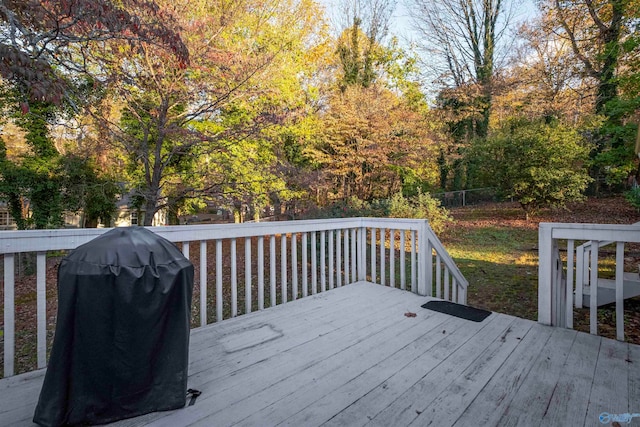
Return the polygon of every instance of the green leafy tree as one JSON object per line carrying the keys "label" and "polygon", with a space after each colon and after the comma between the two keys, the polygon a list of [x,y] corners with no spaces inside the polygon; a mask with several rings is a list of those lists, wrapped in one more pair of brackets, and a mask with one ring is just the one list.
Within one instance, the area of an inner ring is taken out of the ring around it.
{"label": "green leafy tree", "polygon": [[10,212],[20,230],[32,226],[39,229],[59,227],[62,223],[62,214],[63,210],[61,190],[62,176],[59,161],[59,155],[49,134],[49,125],[55,116],[56,110],[52,103],[35,101],[26,113],[18,112],[14,115],[16,124],[24,131],[26,142],[32,152],[17,159],[8,159],[4,143],[0,153],[0,161],[3,167],[0,172],[2,179],[0,186],[0,196],[8,201]]}
{"label": "green leafy tree", "polygon": [[88,157],[69,154],[63,156],[56,147],[51,132],[53,125],[58,121],[68,119],[61,106],[42,101],[32,101],[27,112],[11,110],[17,106],[12,89],[5,92],[7,120],[22,131],[20,136],[13,134],[12,139],[24,139],[24,149],[18,153],[7,153],[5,141],[0,141],[0,198],[8,202],[9,210],[19,229],[35,228],[40,229],[59,227],[63,225],[63,215],[65,211],[82,213],[87,222],[83,226],[96,226],[100,218],[108,224],[115,211],[115,200],[116,188],[112,181],[100,177],[96,167]]}
{"label": "green leafy tree", "polygon": [[[122,157],[134,197],[145,212],[145,225],[150,225],[156,212],[166,207],[174,213],[194,199],[223,197],[225,178],[214,165],[229,155],[233,156],[235,144],[265,140],[264,129],[282,123],[296,113],[296,99],[302,91],[292,89],[294,84],[302,85],[297,66],[305,60],[301,50],[314,44],[312,39],[317,23],[317,7],[310,1],[244,1],[226,2],[188,1],[162,1],[158,4],[179,10],[177,21],[183,28],[183,35],[191,60],[188,65],[182,67],[180,59],[149,42],[136,45],[124,44],[102,53],[113,59],[106,73],[114,77],[111,88],[113,97],[101,112],[102,123]],[[254,176],[240,178],[240,182],[257,181]],[[114,107],[119,114],[112,114]]]}
{"label": "green leafy tree", "polygon": [[106,226],[110,226],[117,210],[115,202],[117,196],[121,191],[113,178],[99,174],[96,166],[92,160],[71,154],[60,157],[61,171],[62,171],[61,188],[65,210],[80,214],[82,219],[81,226],[87,228],[96,227],[100,222]]}
{"label": "green leafy tree", "polygon": [[604,178],[607,184],[621,184],[632,172],[636,158],[633,147],[636,139],[637,121],[633,118],[640,104],[637,88],[629,90],[638,79],[638,20],[640,16],[640,3],[636,0],[583,0],[577,1],[547,0],[539,3],[543,16],[543,24],[548,32],[562,40],[566,40],[571,49],[572,68],[576,76],[589,86],[593,111],[604,118],[599,133],[594,135],[595,147],[592,156],[591,175],[598,179]]}
{"label": "green leafy tree", "polygon": [[504,197],[514,199],[520,203],[528,219],[529,215],[544,207],[564,207],[567,202],[583,200],[583,192],[590,180],[586,167],[589,150],[576,130],[559,123],[529,122],[523,119],[512,119],[486,138],[475,142],[472,155],[482,164],[480,175],[486,184],[500,189]]}

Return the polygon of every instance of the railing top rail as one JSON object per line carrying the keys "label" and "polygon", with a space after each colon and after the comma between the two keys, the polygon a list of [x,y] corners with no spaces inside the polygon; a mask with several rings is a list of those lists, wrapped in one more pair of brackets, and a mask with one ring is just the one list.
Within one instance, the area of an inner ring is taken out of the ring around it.
{"label": "railing top rail", "polygon": [[[588,250],[589,250],[592,244],[592,240],[589,240],[577,247],[576,249],[581,251]],[[615,241],[600,241],[599,244],[599,248],[615,243]],[[632,226],[640,226],[640,222],[635,222],[637,223],[629,224]]]}
{"label": "railing top rail", "polygon": [[[214,224],[149,227],[150,230],[171,241],[180,242],[251,237],[288,233],[297,233],[365,227],[393,228],[407,230],[419,230],[426,220],[379,218],[360,218],[351,218],[285,221],[279,222]],[[39,251],[60,250],[71,249],[87,242],[110,229],[57,229],[55,230],[0,231],[0,254]]]}
{"label": "railing top rail", "polygon": [[601,241],[636,242],[640,242],[640,224],[623,225],[617,224],[585,224],[563,223],[540,223],[539,227],[542,232],[550,231],[552,239],[563,239]]}

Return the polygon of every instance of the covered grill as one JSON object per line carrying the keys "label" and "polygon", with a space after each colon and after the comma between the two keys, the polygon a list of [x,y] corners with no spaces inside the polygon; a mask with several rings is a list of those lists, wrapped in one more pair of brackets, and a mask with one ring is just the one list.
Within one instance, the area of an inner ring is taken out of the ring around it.
{"label": "covered grill", "polygon": [[47,370],[33,422],[45,426],[106,423],[151,412],[183,407],[186,402],[190,321],[194,268],[174,244],[142,227],[114,228],[74,250],[62,260],[58,273],[58,314],[55,337]]}

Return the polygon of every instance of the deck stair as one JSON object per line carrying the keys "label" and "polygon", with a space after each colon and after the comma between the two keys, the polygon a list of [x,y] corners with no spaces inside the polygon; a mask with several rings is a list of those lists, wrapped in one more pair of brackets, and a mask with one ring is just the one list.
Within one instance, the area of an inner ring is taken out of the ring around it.
{"label": "deck stair", "polygon": [[[604,279],[600,278],[598,281],[597,305],[598,307],[615,302],[615,280],[611,279]],[[640,273],[624,272],[623,291],[624,299],[632,298],[640,295]],[[583,286],[583,307],[590,307],[590,286]]]}
{"label": "deck stair", "polygon": [[[575,304],[577,308],[586,307],[590,307],[591,303],[590,299],[591,295],[590,271],[592,267],[589,261],[594,242],[588,241],[577,247],[576,268],[577,279],[575,297]],[[597,281],[598,285],[597,302],[598,307],[616,302],[615,293],[615,280],[602,278],[599,277]],[[623,277],[623,297],[625,300],[633,297],[640,296],[640,274],[637,272],[624,272]],[[597,250],[606,246],[616,243],[611,241],[599,241]],[[633,224],[633,226],[640,226],[639,222]]]}

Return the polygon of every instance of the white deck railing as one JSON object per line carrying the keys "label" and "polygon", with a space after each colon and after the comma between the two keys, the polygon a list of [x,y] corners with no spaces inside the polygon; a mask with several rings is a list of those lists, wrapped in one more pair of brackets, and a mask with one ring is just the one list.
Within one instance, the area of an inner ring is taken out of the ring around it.
{"label": "white deck railing", "polygon": [[[365,280],[465,304],[468,283],[425,220],[353,218],[334,220],[316,220],[239,224],[151,227],[152,231],[182,246],[183,253],[189,258],[191,246],[197,245],[199,253],[191,257],[196,267],[196,293],[199,297],[194,310],[202,326],[207,324],[208,313],[215,312],[215,321],[224,320],[223,304],[228,308],[229,317],[265,308],[265,300],[272,306],[359,281]],[[73,249],[103,233],[107,229],[0,231],[0,254],[4,254],[4,377],[11,376],[15,370],[16,281],[15,266],[18,253],[36,252],[37,344],[37,368],[45,368],[47,359],[46,268],[47,252]],[[244,311],[238,298],[239,280],[244,282]],[[244,266],[240,265],[242,254],[237,254],[237,243],[244,243]],[[208,269],[212,264],[216,281],[209,280]],[[229,299],[225,302],[223,288],[228,291]],[[213,292],[213,298],[208,298],[208,292]],[[231,273],[223,275],[223,269]]]}
{"label": "white deck railing", "polygon": [[[599,250],[603,245],[616,244],[615,267],[615,299],[616,339],[624,341],[624,259],[625,243],[640,243],[640,225],[576,224],[552,223],[541,223],[539,229],[539,277],[538,300],[538,321],[544,324],[569,328],[573,328],[573,307],[582,308],[583,284],[591,283],[589,299],[590,333],[597,335],[598,331],[598,285],[598,276]],[[561,242],[566,242],[567,256],[565,265],[559,253]]]}

